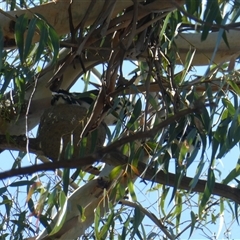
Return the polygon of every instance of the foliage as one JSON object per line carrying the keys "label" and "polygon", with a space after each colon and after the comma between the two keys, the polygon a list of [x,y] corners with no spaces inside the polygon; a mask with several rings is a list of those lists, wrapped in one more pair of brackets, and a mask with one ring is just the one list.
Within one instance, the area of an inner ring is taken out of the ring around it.
{"label": "foliage", "polygon": [[[118,122],[107,130],[106,146],[91,155],[98,158],[94,166],[97,173],[87,172],[78,167],[69,165],[73,169],[65,168],[57,173],[33,171],[20,176],[10,175],[9,180],[4,179],[0,188],[1,200],[1,221],[0,225],[1,239],[21,239],[39,234],[41,230],[46,229],[50,236],[57,238],[73,206],[69,197],[77,187],[92,183],[104,166],[104,162],[110,163],[106,156],[111,152],[110,162],[114,166],[103,183],[101,199],[95,207],[94,219],[82,235],[82,239],[167,239],[191,238],[199,235],[209,238],[218,238],[222,232],[229,239],[232,224],[238,224],[238,215],[239,159],[231,159],[231,169],[227,175],[220,165],[228,165],[230,153],[233,149],[239,147],[240,133],[239,78],[238,59],[232,60],[226,63],[215,63],[214,58],[222,41],[230,48],[227,32],[239,19],[238,2],[210,0],[206,1],[206,7],[202,7],[202,1],[193,1],[187,0],[185,5],[167,13],[151,13],[137,21],[130,21],[127,29],[118,31],[116,23],[110,27],[105,25],[105,21],[94,23],[99,27],[89,28],[80,25],[68,35],[59,36],[45,18],[36,13],[30,21],[26,15],[17,16],[15,26],[16,49],[6,49],[1,43],[1,118],[11,119],[13,108],[16,122],[27,112],[23,107],[27,98],[30,103],[34,97],[28,95],[29,86],[40,84],[38,76],[45,73],[43,70],[53,66],[54,71],[47,85],[51,90],[59,83],[66,68],[70,62],[79,61],[82,68],[79,80],[83,89],[96,88],[101,89],[100,94],[90,109],[96,110],[100,106],[114,106],[124,99],[122,109],[118,114]],[[192,34],[201,33],[201,39],[207,41],[210,34],[215,31],[219,33],[210,64],[205,66],[204,75],[194,64],[194,57],[197,50],[189,45],[189,50],[184,59],[180,59],[181,51],[177,44],[177,34],[190,31]],[[45,157],[29,154],[33,149],[29,148],[26,156],[19,144],[6,133],[7,142],[12,144],[21,151],[8,155],[9,168],[20,172],[23,167],[49,160]],[[87,209],[80,200],[76,204],[77,222],[87,222]],[[6,104],[6,96],[10,89],[14,91],[17,101],[11,104]],[[72,53],[62,58],[59,54],[59,46],[68,47]],[[103,58],[90,67],[84,62],[93,56],[97,58],[99,54]],[[11,1],[10,5],[13,10],[28,3]],[[130,11],[135,12],[133,7],[119,13],[119,18]],[[230,186],[234,185],[236,190],[235,199],[230,193]],[[36,32],[40,35],[39,42],[35,43],[33,37]],[[122,72],[127,68],[125,64],[130,65],[128,77]],[[120,156],[121,164],[114,162],[114,155]],[[73,145],[69,144],[68,160],[70,159]],[[81,135],[83,149],[87,140]],[[58,219],[52,222],[53,216],[58,211]],[[5,152],[0,155],[3,162],[7,156]],[[91,120],[85,129],[92,129]],[[49,169],[62,168],[60,161],[58,166]],[[77,80],[72,79],[69,89]],[[136,56],[131,55],[134,46]],[[0,31],[0,41],[4,41]],[[80,154],[80,162],[85,158]],[[37,86],[33,91],[39,91]],[[218,233],[215,227],[218,223]]]}

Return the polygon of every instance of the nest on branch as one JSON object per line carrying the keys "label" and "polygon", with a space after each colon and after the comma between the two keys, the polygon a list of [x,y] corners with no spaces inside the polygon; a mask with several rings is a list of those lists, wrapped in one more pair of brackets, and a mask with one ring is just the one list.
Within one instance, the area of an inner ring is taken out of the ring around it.
{"label": "nest on branch", "polygon": [[85,155],[92,153],[96,150],[103,146],[105,140],[106,134],[106,125],[102,122],[97,129],[89,133],[80,143],[79,139],[83,129],[86,124],[87,120],[87,112],[86,108],[75,105],[70,105],[60,104],[46,109],[41,117],[40,123],[38,131],[38,139],[40,146],[46,157],[47,157],[54,161],[70,159],[75,160]]}

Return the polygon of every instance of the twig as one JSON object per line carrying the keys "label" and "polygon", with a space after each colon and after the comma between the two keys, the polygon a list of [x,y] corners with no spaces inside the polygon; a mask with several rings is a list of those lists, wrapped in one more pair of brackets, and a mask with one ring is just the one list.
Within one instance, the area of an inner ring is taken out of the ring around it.
{"label": "twig", "polygon": [[134,208],[139,208],[141,212],[142,212],[152,220],[164,233],[168,238],[172,240],[177,239],[171,235],[168,231],[167,229],[163,224],[161,220],[157,218],[154,214],[146,210],[146,208],[144,208],[139,204],[122,199],[121,201],[120,199],[120,203],[127,206]]}

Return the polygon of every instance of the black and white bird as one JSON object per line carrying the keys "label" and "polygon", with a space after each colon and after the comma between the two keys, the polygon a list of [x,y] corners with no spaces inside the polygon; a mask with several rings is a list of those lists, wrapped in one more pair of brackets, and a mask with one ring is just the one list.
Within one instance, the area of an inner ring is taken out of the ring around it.
{"label": "black and white bird", "polygon": [[[73,92],[71,93],[65,90],[61,89],[56,92],[52,92],[52,96],[51,105],[66,104],[78,105],[87,109],[88,110],[91,108],[99,93],[99,91],[97,90],[93,90],[82,93],[77,93]],[[113,105],[107,116],[104,118],[104,122],[109,126],[111,125],[115,125],[120,117],[120,119],[123,119],[126,112],[125,105],[126,103],[129,107],[129,101],[124,98],[115,98],[114,101]]]}

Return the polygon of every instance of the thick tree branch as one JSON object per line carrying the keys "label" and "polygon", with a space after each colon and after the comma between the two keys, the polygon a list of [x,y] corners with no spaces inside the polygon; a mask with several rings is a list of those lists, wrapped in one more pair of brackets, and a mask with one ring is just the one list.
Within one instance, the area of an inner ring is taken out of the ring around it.
{"label": "thick tree branch", "polygon": [[[3,31],[4,39],[5,39],[4,44],[5,47],[15,47],[14,26],[15,25],[14,18],[26,13],[28,17],[31,18],[37,13],[44,17],[48,22],[55,30],[59,36],[67,34],[70,32],[69,25],[69,13],[68,10],[70,2],[71,4],[71,13],[72,17],[71,21],[75,28],[84,19],[85,22],[85,27],[92,25],[99,15],[100,13],[104,11],[104,7],[105,1],[96,1],[88,17],[85,20],[84,18],[87,11],[92,0],[87,0],[83,1],[79,0],[70,1],[62,0],[58,0],[52,2],[35,7],[30,9],[6,12],[5,14],[0,16],[0,20]],[[146,11],[148,13],[167,10],[168,11],[175,9],[175,1],[165,0],[156,0],[143,7],[142,6],[142,11]],[[116,4],[111,16],[113,18],[120,13],[125,9],[133,5],[133,0],[116,0]],[[33,39],[33,43],[34,42],[38,41],[39,37],[37,33],[36,33]],[[185,2],[182,0],[176,0],[177,4],[182,4]],[[143,2],[143,0],[139,0],[139,2]]]}
{"label": "thick tree branch", "polygon": [[[98,151],[92,154],[82,158],[69,161],[63,161],[47,163],[42,164],[23,168],[19,169],[12,169],[12,170],[0,173],[0,179],[11,177],[18,175],[27,174],[31,174],[35,172],[40,171],[54,170],[60,168],[77,168],[92,164],[96,161],[103,161],[113,166],[124,165],[128,164],[128,158],[118,154],[114,154],[118,148],[127,143],[149,138],[153,137],[157,132],[170,123],[196,110],[190,109],[186,109],[171,117],[161,123],[157,125],[152,129],[145,132],[138,132],[132,135],[124,137],[106,147],[104,147]],[[175,174],[169,173],[166,174],[162,171],[156,173],[156,169],[147,168],[146,164],[139,162],[138,165],[139,176],[146,180],[153,181],[162,184],[170,186],[175,186]],[[240,189],[232,188],[226,185],[215,183],[212,194],[227,198],[232,200],[240,204]],[[0,146],[7,146],[11,149],[16,149],[19,147],[22,149],[26,148],[26,140],[19,138],[21,137],[14,138],[14,144],[7,143],[6,138],[1,137],[1,141]],[[179,183],[179,188],[189,190],[192,178],[187,177],[183,177],[180,184]],[[199,180],[195,187],[192,191],[200,192],[204,192],[206,181],[204,180]],[[29,150],[31,150],[35,153],[39,151],[39,148],[36,140],[29,139]],[[37,147],[37,150],[33,149],[33,146]],[[144,173],[143,178],[140,174]],[[17,146],[13,147],[17,142]]]}
{"label": "thick tree branch", "polygon": [[[93,163],[102,159],[104,155],[98,152],[77,160],[69,161],[63,161],[46,163],[18,169],[14,169],[0,173],[0,179],[11,177],[18,175],[31,174],[40,171],[46,171],[53,170],[60,168],[77,168],[85,166]],[[141,162],[139,162],[137,167],[139,175],[142,179],[173,187],[175,186],[175,174],[169,173],[164,173],[162,170],[156,173],[156,169],[152,168],[147,168],[147,165]],[[215,183],[212,194],[229,199],[236,202],[236,203],[240,204],[240,189],[235,188],[219,183]],[[128,164],[128,158],[119,154],[113,154],[109,153],[109,156],[106,160],[107,163],[114,166],[122,165],[125,166]],[[184,176],[179,184],[180,189],[190,190],[190,184],[193,178],[188,177]],[[196,186],[191,190],[195,192],[204,192],[205,186],[208,181],[202,180],[198,180]],[[144,175],[142,176],[142,172]]]}

